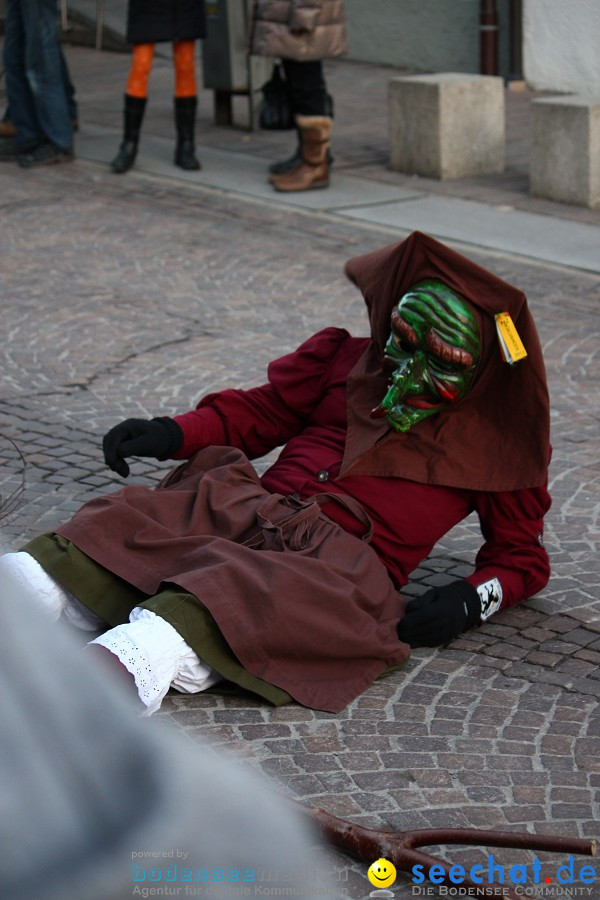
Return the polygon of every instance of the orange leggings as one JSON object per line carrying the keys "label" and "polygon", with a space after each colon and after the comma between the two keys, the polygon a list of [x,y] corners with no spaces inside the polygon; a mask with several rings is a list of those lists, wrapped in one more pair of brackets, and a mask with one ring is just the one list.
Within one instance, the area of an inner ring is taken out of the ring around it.
{"label": "orange leggings", "polygon": [[[195,54],[195,41],[178,41],[173,43],[173,61],[175,73],[175,97],[187,97],[196,96]],[[139,98],[146,98],[148,93],[148,80],[152,68],[154,51],[154,43],[138,44],[133,45],[131,67],[126,90],[127,95]]]}

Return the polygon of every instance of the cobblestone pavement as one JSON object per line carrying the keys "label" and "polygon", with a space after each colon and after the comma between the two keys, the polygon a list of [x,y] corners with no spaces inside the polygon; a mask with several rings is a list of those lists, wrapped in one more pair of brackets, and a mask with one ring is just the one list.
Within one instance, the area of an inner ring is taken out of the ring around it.
{"label": "cobblestone pavement", "polygon": [[[364,303],[342,274],[344,260],[404,236],[329,218],[245,201],[136,174],[120,181],[95,164],[76,163],[28,173],[7,165],[1,169],[2,361],[0,388],[2,535],[8,549],[68,518],[85,500],[116,488],[121,480],[105,469],[100,454],[100,435],[123,417],[175,414],[212,389],[261,383],[266,363],[326,325],[342,323],[357,335],[365,332]],[[553,419],[552,506],[545,538],[553,564],[553,579],[541,595],[439,651],[417,650],[405,670],[378,682],[339,716],[292,706],[274,710],[249,696],[170,694],[160,714],[191,740],[207,739],[269,777],[277,790],[367,826],[390,828],[465,826],[600,837],[600,571],[599,562],[600,454],[598,313],[600,282],[597,276],[470,250],[467,255],[527,291],[542,338],[550,381]],[[410,594],[468,572],[479,537],[476,523],[469,520],[450,533],[414,575]],[[338,892],[359,900],[370,893],[365,867],[336,852],[326,852],[322,864],[339,878]],[[132,468],[136,482],[154,484],[167,464],[137,461]],[[458,848],[448,856],[466,866],[488,860],[482,849]],[[532,853],[494,849],[494,859],[506,866],[535,859]],[[591,889],[576,873],[587,859],[576,857],[573,886],[600,898],[600,866]],[[564,856],[541,853],[542,879],[553,877]],[[400,875],[393,889],[397,898],[413,896],[409,875]],[[547,887],[530,887],[528,896],[549,896]]]}

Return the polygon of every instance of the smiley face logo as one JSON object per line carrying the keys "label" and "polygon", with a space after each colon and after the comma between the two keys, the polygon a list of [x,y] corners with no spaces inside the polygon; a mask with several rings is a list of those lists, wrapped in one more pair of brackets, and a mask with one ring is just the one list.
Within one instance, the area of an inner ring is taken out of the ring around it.
{"label": "smiley face logo", "polygon": [[378,888],[386,888],[393,884],[396,878],[396,868],[391,862],[381,857],[371,865],[368,870],[367,876],[371,884]]}

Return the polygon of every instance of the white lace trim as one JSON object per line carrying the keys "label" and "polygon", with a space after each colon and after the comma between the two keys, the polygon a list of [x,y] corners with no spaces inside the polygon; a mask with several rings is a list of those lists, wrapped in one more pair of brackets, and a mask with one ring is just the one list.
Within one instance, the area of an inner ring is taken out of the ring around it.
{"label": "white lace trim", "polygon": [[146,715],[150,715],[158,709],[170,686],[182,692],[191,693],[202,691],[221,680],[221,676],[199,658],[174,628],[166,620],[149,610],[137,607],[132,610],[129,623],[111,629],[91,642],[102,645],[117,657],[134,678],[139,695],[146,708]]}

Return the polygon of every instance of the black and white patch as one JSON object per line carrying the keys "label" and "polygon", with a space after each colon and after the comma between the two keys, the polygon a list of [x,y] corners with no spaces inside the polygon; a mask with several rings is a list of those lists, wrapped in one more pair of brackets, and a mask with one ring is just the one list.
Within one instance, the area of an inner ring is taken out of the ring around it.
{"label": "black and white patch", "polygon": [[502,587],[498,578],[493,578],[477,586],[477,590],[481,601],[481,616],[482,620],[486,620],[492,615],[500,609],[503,597]]}

